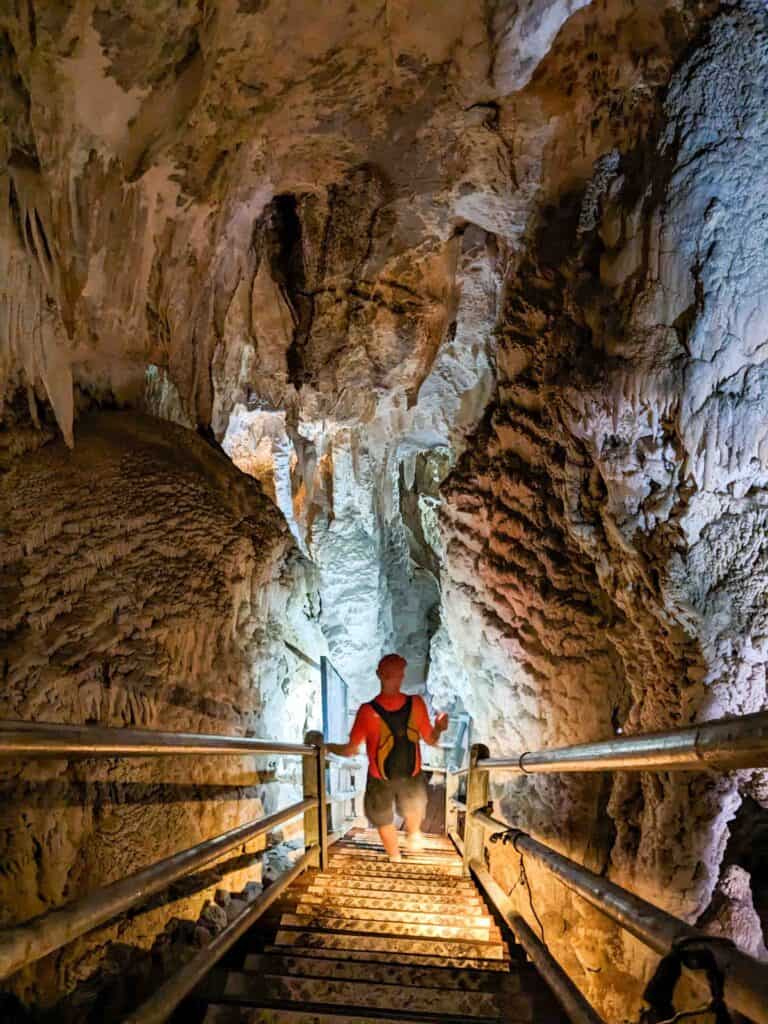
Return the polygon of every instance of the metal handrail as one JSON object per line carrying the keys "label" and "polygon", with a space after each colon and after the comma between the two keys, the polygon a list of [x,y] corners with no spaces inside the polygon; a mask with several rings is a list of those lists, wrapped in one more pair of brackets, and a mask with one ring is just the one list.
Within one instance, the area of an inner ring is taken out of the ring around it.
{"label": "metal handrail", "polygon": [[[66,904],[13,927],[0,930],[0,979],[34,962],[147,899],[181,877],[213,863],[230,850],[267,833],[286,822],[303,815],[305,852],[298,862],[241,913],[214,940],[166,982],[127,1021],[146,1023],[164,1021],[246,929],[272,904],[292,881],[309,866],[326,867],[328,845],[344,833],[328,836],[326,810],[329,802],[325,781],[326,750],[322,733],[308,732],[304,744],[289,744],[252,738],[0,720],[0,758],[44,758],[141,757],[167,755],[245,754],[298,755],[304,759],[302,768],[304,799],[270,816],[244,824],[155,863]],[[347,800],[351,794],[345,791],[330,799]]]}
{"label": "metal handrail", "polygon": [[501,770],[518,774],[566,772],[593,772],[611,770],[679,770],[700,771],[707,768],[727,770],[739,768],[754,768],[768,765],[768,712],[764,711],[736,718],[721,719],[686,728],[627,736],[601,742],[588,743],[518,754],[508,757],[479,759],[477,767],[482,770]]}
{"label": "metal handrail", "polygon": [[[510,836],[514,849],[520,853],[527,853],[563,883],[659,954],[666,955],[682,940],[708,940],[707,934],[589,870],[521,831],[495,819],[482,809],[472,811],[472,819],[484,828],[503,832]],[[730,1006],[759,1024],[768,1024],[768,972],[765,965],[734,946],[712,946],[712,953],[716,958],[725,982],[725,999]]]}
{"label": "metal handrail", "polygon": [[460,834],[456,830],[449,828],[447,833],[449,837],[454,844],[460,856],[463,858],[464,852],[464,844],[463,839]]}
{"label": "metal handrail", "polygon": [[306,744],[292,744],[253,738],[121,728],[109,728],[97,726],[2,720],[0,724],[0,758],[34,757],[39,758],[147,757],[177,755],[215,755],[234,754],[311,756],[317,754],[316,747]]}
{"label": "metal handrail", "polygon": [[340,764],[349,765],[350,763],[354,766],[363,767],[367,764],[367,758],[363,755],[358,754],[345,756],[329,752],[326,752],[325,757],[326,762],[330,764]]}
{"label": "metal handrail", "polygon": [[481,886],[504,919],[536,968],[547,983],[565,1011],[572,1024],[604,1024],[587,1000],[521,916],[514,913],[512,901],[487,870],[479,861],[473,861],[471,868]]}
{"label": "metal handrail", "polygon": [[242,935],[282,894],[289,885],[309,866],[316,852],[316,847],[310,847],[291,869],[280,877],[259,897],[228,924],[215,938],[180,969],[172,975],[134,1012],[125,1019],[123,1024],[162,1024]]}
{"label": "metal handrail", "polygon": [[35,917],[26,922],[0,931],[0,978],[4,978],[21,967],[39,959],[157,893],[182,876],[206,866],[231,849],[271,831],[275,827],[318,807],[318,798],[301,801],[265,818],[249,822],[159,861],[124,878],[97,889],[70,903]]}

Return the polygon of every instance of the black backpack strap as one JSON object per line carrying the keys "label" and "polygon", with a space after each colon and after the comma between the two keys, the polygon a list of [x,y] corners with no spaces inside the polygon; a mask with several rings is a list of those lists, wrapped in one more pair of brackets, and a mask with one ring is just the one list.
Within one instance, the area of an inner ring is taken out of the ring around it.
{"label": "black backpack strap", "polygon": [[407,695],[404,705],[396,711],[390,711],[386,709],[375,699],[369,702],[371,706],[384,721],[389,725],[388,717],[392,715],[400,716],[407,711],[407,718],[410,718],[410,713],[412,705],[412,695]]}

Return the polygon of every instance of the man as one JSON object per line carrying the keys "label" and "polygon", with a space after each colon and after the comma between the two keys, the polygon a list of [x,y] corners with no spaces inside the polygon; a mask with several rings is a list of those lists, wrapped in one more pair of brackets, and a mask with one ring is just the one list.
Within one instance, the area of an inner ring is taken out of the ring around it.
{"label": "man", "polygon": [[364,805],[366,816],[378,832],[390,861],[401,861],[397,833],[394,825],[393,803],[405,824],[407,849],[416,850],[421,846],[421,827],[427,807],[427,786],[421,771],[420,738],[434,746],[449,724],[446,712],[437,716],[433,727],[426,706],[421,696],[407,696],[401,692],[407,661],[398,654],[390,654],[381,659],[377,669],[382,691],[375,699],[359,707],[347,744],[327,744],[327,750],[341,756],[353,756],[365,740],[369,765]]}

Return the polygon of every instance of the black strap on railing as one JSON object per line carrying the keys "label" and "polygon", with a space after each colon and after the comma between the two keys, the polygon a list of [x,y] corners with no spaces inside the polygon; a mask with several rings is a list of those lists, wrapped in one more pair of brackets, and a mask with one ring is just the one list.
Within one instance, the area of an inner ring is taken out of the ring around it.
{"label": "black strap on railing", "polygon": [[646,988],[644,997],[649,1006],[643,1018],[643,1024],[659,1024],[670,1019],[679,1019],[674,1008],[673,996],[683,968],[693,971],[705,973],[711,996],[711,1003],[702,1011],[714,1015],[715,1024],[733,1024],[724,1000],[724,975],[716,953],[718,948],[727,952],[736,947],[731,940],[721,937],[693,938],[687,937],[676,941],[668,954],[662,958],[653,977]]}
{"label": "black strap on railing", "polygon": [[[674,991],[683,969],[705,973],[711,996],[709,1004],[694,1013],[712,1013],[716,1024],[734,1024],[724,1001],[725,978],[716,950],[727,952],[736,948],[732,940],[721,937],[703,937],[683,937],[674,942],[669,952],[661,960],[653,977],[646,988],[644,999],[649,1005],[642,1018],[643,1024],[667,1024],[672,1021],[677,1021],[690,1014],[677,1014],[673,1001]],[[524,834],[513,826],[490,835],[491,843],[511,844],[517,850],[516,839]],[[492,814],[492,804],[483,809],[487,814]]]}
{"label": "black strap on railing", "polygon": [[[516,851],[520,852],[515,844],[518,837],[524,834],[520,829],[511,826],[501,831],[492,833],[490,837],[490,842],[494,844],[501,841],[502,845],[512,844]],[[485,807],[480,810],[492,817],[493,813],[493,805],[491,801]]]}

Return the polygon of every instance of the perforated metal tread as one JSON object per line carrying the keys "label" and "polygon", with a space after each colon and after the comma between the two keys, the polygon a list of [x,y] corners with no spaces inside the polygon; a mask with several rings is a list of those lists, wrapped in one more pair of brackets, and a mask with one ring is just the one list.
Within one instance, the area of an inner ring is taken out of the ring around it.
{"label": "perforated metal tread", "polygon": [[[433,987],[440,989],[458,989],[462,991],[497,991],[501,983],[500,972],[456,969],[442,965],[398,964],[366,960],[346,959],[342,960],[315,956],[296,956],[276,953],[251,954],[245,959],[244,970],[257,974],[325,978],[353,980],[365,979],[371,982],[407,986]],[[509,975],[508,980],[511,988],[516,981],[519,990],[519,980],[517,975]]]}
{"label": "perforated metal tread", "polygon": [[[535,999],[521,982],[531,971],[511,953],[473,882],[463,876],[460,859],[447,837],[430,837],[425,851],[405,855],[402,864],[390,864],[374,832],[360,831],[333,847],[327,871],[309,874],[293,886],[249,934],[240,968],[215,972],[209,980],[206,1024],[367,1024],[384,1020],[394,1024],[533,1024]],[[563,1018],[546,1016],[546,1024],[560,1024]],[[545,1018],[537,1014],[535,1024],[545,1024]]]}

